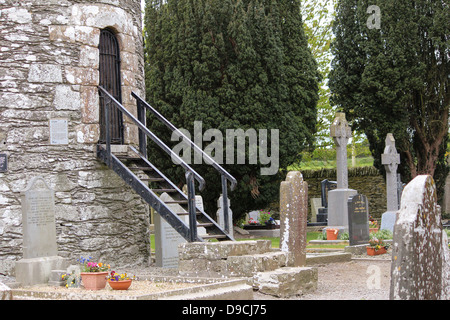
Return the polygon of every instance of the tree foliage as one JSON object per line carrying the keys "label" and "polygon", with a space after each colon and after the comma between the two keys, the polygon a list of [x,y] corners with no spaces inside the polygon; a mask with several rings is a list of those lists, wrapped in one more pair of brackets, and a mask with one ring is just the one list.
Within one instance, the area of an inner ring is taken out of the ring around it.
{"label": "tree foliage", "polygon": [[[147,0],[146,5],[145,25],[146,91],[146,100],[179,128],[183,128],[193,133],[194,121],[202,121],[203,130],[213,128],[221,130],[225,136],[225,129],[279,129],[279,152],[280,168],[286,168],[289,164],[299,161],[301,151],[313,142],[316,120],[316,107],[319,75],[316,64],[308,48],[300,13],[299,1],[251,0]],[[284,175],[260,176],[261,162],[250,166],[248,158],[245,165],[222,165],[239,181],[238,190],[229,194],[235,220],[247,210],[263,207],[278,197],[280,180]],[[209,166],[193,166],[207,181],[207,191],[202,193],[207,211],[215,212],[217,198],[220,192],[220,176]],[[149,158],[173,178],[182,177],[167,157],[151,146],[149,150]],[[150,116],[147,123],[153,132],[164,133],[164,126]],[[176,181],[184,185],[183,178]],[[164,139],[169,145],[171,139]]]}
{"label": "tree foliage", "polygon": [[[401,158],[400,170],[403,180],[407,181],[419,174],[428,174],[433,175],[440,189],[448,171],[444,157],[447,136],[450,95],[448,86],[450,70],[450,10],[448,1],[442,0],[430,1],[426,0],[338,0],[336,18],[333,30],[336,38],[332,45],[334,57],[330,79],[330,86],[332,93],[332,103],[347,114],[348,120],[353,120],[354,128],[362,130],[366,133],[375,160],[373,164],[382,170],[381,158],[387,133],[393,133]],[[381,10],[381,28],[370,28],[373,13],[367,11],[369,5],[377,5]]]}

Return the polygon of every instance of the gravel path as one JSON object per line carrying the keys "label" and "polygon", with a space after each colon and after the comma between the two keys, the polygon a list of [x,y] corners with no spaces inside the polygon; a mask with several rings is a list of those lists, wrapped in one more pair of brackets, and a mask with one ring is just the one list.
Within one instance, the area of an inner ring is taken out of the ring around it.
{"label": "gravel path", "polygon": [[[390,260],[384,259],[373,259],[369,261],[365,260],[354,260],[347,262],[315,265],[318,269],[318,288],[314,293],[306,294],[301,296],[293,297],[286,300],[389,300],[390,276],[390,269],[391,265]],[[255,300],[274,300],[279,298],[255,292],[254,297]]]}

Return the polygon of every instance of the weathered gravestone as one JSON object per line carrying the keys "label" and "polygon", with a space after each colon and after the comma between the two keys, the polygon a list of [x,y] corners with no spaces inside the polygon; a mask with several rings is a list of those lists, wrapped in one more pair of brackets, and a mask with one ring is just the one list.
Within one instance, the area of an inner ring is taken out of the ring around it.
{"label": "weathered gravestone", "polygon": [[347,201],[349,197],[357,194],[357,191],[348,188],[348,178],[347,155],[347,146],[348,140],[351,136],[351,129],[348,124],[345,117],[345,113],[337,113],[330,129],[330,134],[336,144],[337,164],[336,162],[337,180],[337,189],[328,191],[328,226],[341,226],[344,228],[348,228],[348,214]]}
{"label": "weathered gravestone", "polygon": [[[159,215],[156,211],[154,214],[155,238],[155,250],[156,266],[164,268],[177,268],[179,259],[178,249],[178,245],[187,242],[176,230]],[[176,204],[167,204],[168,208],[177,213],[188,213],[180,205],[175,203]],[[163,193],[160,197],[161,200],[165,202],[174,200],[167,193]],[[179,217],[188,224],[188,215]]]}
{"label": "weathered gravestone", "polygon": [[348,209],[349,231],[349,246],[364,244],[368,243],[369,239],[369,214],[367,196],[360,194],[356,194],[358,195],[353,196],[348,199]]}
{"label": "weathered gravestone", "polygon": [[382,216],[380,229],[385,229],[393,232],[397,212],[399,208],[398,193],[398,182],[397,169],[400,162],[400,156],[397,152],[395,145],[395,140],[391,132],[386,135],[384,154],[383,152],[382,157],[382,163],[385,167],[386,173],[386,184],[387,206],[387,210]]}
{"label": "weathered gravestone", "polygon": [[280,248],[282,251],[289,252],[293,255],[293,267],[305,266],[306,261],[306,235],[308,204],[308,185],[303,179],[302,174],[296,170],[287,174],[286,181],[281,182],[280,189]]}
{"label": "weathered gravestone", "polygon": [[448,299],[449,280],[448,275],[449,262],[448,257],[448,242],[446,234],[442,227],[440,216],[440,209],[437,203],[436,187],[433,178],[428,175],[420,175],[413,179],[404,189],[401,200],[401,207],[394,228],[394,232],[391,273],[390,299],[411,300],[431,300]]}
{"label": "weathered gravestone", "polygon": [[[155,250],[156,266],[166,268],[177,268],[179,259],[178,245],[187,242],[179,233],[156,212],[154,214],[155,238]],[[188,212],[180,205],[175,203],[171,203],[166,205],[175,213],[186,213],[186,215],[181,215],[180,219],[184,221],[189,226],[189,219]],[[164,202],[168,202],[174,200],[171,196],[166,193],[163,193],[160,198]],[[200,196],[196,196],[196,206],[203,210],[203,201]],[[198,235],[206,234],[205,228],[201,227],[197,229]]]}
{"label": "weathered gravestone", "polygon": [[51,274],[51,270],[60,269],[64,269],[67,263],[66,259],[57,256],[54,192],[47,184],[42,177],[35,177],[30,182],[27,188],[22,194],[22,214],[23,236],[23,259],[16,262],[16,280],[23,285],[30,285],[47,283]]}

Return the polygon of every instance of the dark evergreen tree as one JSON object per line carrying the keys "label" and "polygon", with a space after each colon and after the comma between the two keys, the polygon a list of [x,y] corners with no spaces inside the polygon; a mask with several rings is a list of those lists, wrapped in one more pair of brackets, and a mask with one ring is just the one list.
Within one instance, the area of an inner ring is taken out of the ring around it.
{"label": "dark evergreen tree", "polygon": [[[212,128],[220,129],[225,139],[227,129],[268,129],[279,129],[279,161],[281,170],[299,160],[301,151],[312,143],[315,125],[319,75],[316,64],[309,50],[303,29],[299,0],[286,1],[266,0],[150,0],[146,2],[145,39],[147,101],[179,128],[184,128],[193,134],[194,121],[202,121],[203,131]],[[248,145],[246,163],[232,165],[224,163],[223,167],[238,179],[238,190],[229,194],[235,220],[248,210],[261,208],[278,199],[280,182],[284,175],[282,171],[275,175],[264,176],[260,175],[261,163],[249,164]],[[208,212],[216,212],[216,201],[220,193],[220,176],[210,166],[193,166],[207,181],[207,190],[202,193]],[[183,176],[167,156],[149,146],[149,158],[172,177],[179,177],[179,185],[184,184]],[[150,116],[148,122],[150,129],[159,133],[166,132],[166,143],[173,146],[170,135],[160,123]],[[208,143],[203,142],[204,149]]]}
{"label": "dark evergreen tree", "polygon": [[[337,6],[336,19],[333,30],[337,38],[332,45],[334,56],[329,84],[332,92],[332,102],[347,114],[347,118],[353,122],[353,128],[366,132],[374,159],[374,163],[382,172],[381,158],[384,148],[384,141],[387,133],[392,132],[396,140],[396,145],[401,155],[400,170],[404,183],[419,174],[429,174],[434,176],[440,191],[448,171],[444,157],[448,133],[450,56],[450,10],[448,0],[419,0],[415,1],[405,0],[339,0]],[[377,5],[380,9],[381,28],[372,27],[373,12],[367,12],[370,5]]]}

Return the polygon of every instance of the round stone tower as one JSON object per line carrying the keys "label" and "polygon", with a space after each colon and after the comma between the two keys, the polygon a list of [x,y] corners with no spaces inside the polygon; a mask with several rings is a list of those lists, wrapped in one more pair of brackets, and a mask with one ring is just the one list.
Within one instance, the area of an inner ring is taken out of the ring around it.
{"label": "round stone tower", "polygon": [[[144,68],[141,5],[137,0],[0,0],[0,273],[11,273],[16,260],[22,259],[23,233],[21,195],[30,180],[38,176],[42,177],[55,193],[55,213],[58,254],[74,261],[81,255],[88,255],[112,264],[146,263],[149,258],[149,240],[148,207],[142,199],[96,157],[96,146],[102,139],[102,102],[99,97],[98,86],[103,85],[132,113],[136,116],[136,104],[131,95],[132,91],[144,98]],[[137,128],[125,119],[117,118],[116,144],[138,144]]]}

